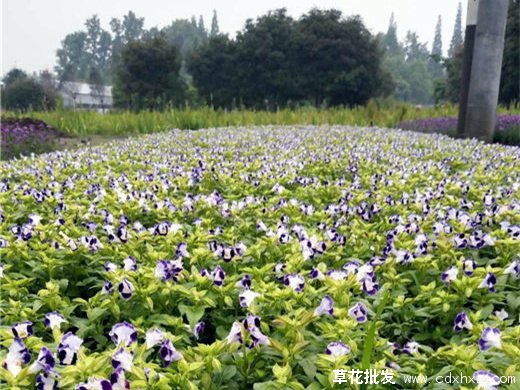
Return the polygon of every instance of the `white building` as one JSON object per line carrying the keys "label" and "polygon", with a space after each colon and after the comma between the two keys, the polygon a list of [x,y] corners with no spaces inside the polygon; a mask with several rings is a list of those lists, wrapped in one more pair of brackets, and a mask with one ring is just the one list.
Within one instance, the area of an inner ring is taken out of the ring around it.
{"label": "white building", "polygon": [[112,96],[112,86],[97,86],[85,83],[68,81],[69,82],[63,82],[59,90],[60,93],[63,99],[63,104],[65,108],[84,109],[96,110],[101,112],[112,107],[113,103]]}

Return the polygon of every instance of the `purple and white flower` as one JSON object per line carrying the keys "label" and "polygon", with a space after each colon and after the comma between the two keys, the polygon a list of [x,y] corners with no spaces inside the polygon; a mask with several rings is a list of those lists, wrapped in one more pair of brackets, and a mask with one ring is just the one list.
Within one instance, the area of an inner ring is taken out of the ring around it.
{"label": "purple and white flower", "polygon": [[441,279],[444,283],[446,285],[450,284],[452,281],[456,280],[459,272],[458,268],[454,266],[452,266],[447,269],[441,274]]}
{"label": "purple and white flower", "polygon": [[347,345],[341,342],[342,341],[339,341],[335,342],[328,343],[325,353],[335,358],[339,358],[348,354],[351,352],[351,348]]}
{"label": "purple and white flower", "polygon": [[367,310],[366,306],[362,303],[358,302],[351,308],[348,311],[349,316],[356,320],[358,323],[362,323],[366,322],[368,317],[367,314]]}
{"label": "purple and white flower", "polygon": [[294,273],[292,274],[285,275],[284,280],[284,284],[287,286],[291,287],[295,292],[299,293],[303,291],[305,285],[305,281],[304,277],[298,274]]}
{"label": "purple and white flower", "polygon": [[162,343],[159,351],[160,355],[163,360],[165,368],[166,367],[168,367],[172,362],[180,360],[183,358],[182,354],[176,350],[169,338]]}
{"label": "purple and white flower", "polygon": [[314,315],[317,316],[325,315],[333,316],[334,312],[334,302],[332,298],[328,295],[325,295],[320,304],[314,311]]}
{"label": "purple and white flower", "polygon": [[119,283],[118,288],[118,290],[120,294],[120,296],[124,299],[128,299],[132,296],[135,289],[132,283],[126,278],[125,278]]}
{"label": "purple and white flower", "polygon": [[32,327],[32,322],[28,321],[18,323],[12,326],[11,329],[13,334],[15,338],[24,339],[32,335],[33,332]]}
{"label": "purple and white flower", "polygon": [[153,348],[154,346],[162,343],[165,337],[164,332],[156,328],[147,331],[145,335],[145,343],[147,348]]}
{"label": "purple and white flower", "polygon": [[46,314],[43,322],[45,326],[52,329],[56,327],[59,328],[62,323],[67,322],[63,315],[55,311]]}
{"label": "purple and white flower", "polygon": [[495,348],[501,349],[502,345],[501,344],[501,331],[497,328],[486,327],[483,331],[480,339],[479,340],[479,346],[481,351],[484,351],[494,347]]}
{"label": "purple and white flower", "polygon": [[30,361],[31,355],[29,351],[21,339],[15,338],[9,348],[7,354],[3,363],[3,367],[9,371],[13,376],[17,376],[22,369],[22,365],[26,364]]}
{"label": "purple and white flower", "polygon": [[242,330],[242,325],[239,321],[235,321],[232,326],[230,332],[226,338],[227,339],[227,343],[230,344],[237,342],[239,343],[243,343]]}
{"label": "purple and white flower", "polygon": [[478,389],[483,390],[497,390],[501,383],[500,378],[496,375],[488,371],[482,370],[478,370],[473,375],[473,380],[478,384]]}
{"label": "purple and white flower", "polygon": [[131,324],[125,321],[114,325],[109,333],[109,335],[114,343],[117,345],[121,345],[128,346],[137,341],[137,332],[135,327]]}
{"label": "purple and white flower", "polygon": [[489,272],[490,273],[487,273],[485,277],[479,285],[478,287],[481,288],[487,288],[490,292],[494,292],[495,290],[496,281],[496,277],[493,273]]}
{"label": "purple and white flower", "polygon": [[57,354],[60,364],[65,365],[72,365],[76,363],[77,358],[77,354],[84,340],[70,332],[68,332],[64,335],[63,335],[59,345],[58,346]]}
{"label": "purple and white flower", "polygon": [[465,329],[472,330],[473,326],[465,312],[461,312],[456,315],[454,322],[454,326],[453,328],[455,332],[459,332]]}
{"label": "purple and white flower", "polygon": [[251,290],[245,290],[244,292],[239,295],[239,300],[241,308],[242,307],[248,307],[253,303],[254,299],[261,295]]}
{"label": "purple and white flower", "polygon": [[119,348],[113,356],[112,359],[112,366],[115,370],[116,369],[120,367],[124,370],[127,371],[131,371],[131,370],[133,366],[133,352],[128,352],[123,349],[125,348]]}

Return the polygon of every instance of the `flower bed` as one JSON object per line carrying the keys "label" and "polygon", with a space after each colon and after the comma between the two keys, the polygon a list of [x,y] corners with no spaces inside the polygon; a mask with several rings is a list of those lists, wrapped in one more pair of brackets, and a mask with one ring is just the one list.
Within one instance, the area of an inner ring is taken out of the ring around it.
{"label": "flower bed", "polygon": [[[451,135],[455,135],[457,126],[457,118],[453,117],[440,117],[436,118],[420,119],[401,122],[397,127],[401,129],[411,130],[429,133],[439,133]],[[519,146],[520,144],[520,115],[508,114],[497,115],[496,126],[496,133],[495,138],[496,142]]]}
{"label": "flower bed", "polygon": [[42,121],[30,118],[18,118],[2,117],[1,122],[0,153],[2,159],[7,160],[22,155],[28,155],[32,153],[42,153],[54,150],[57,139],[63,135],[49,125]]}
{"label": "flower bed", "polygon": [[[498,376],[520,374],[520,287],[518,255],[520,251],[520,149],[401,130],[311,127],[211,129],[195,132],[173,131],[73,151],[64,151],[1,164],[0,201],[1,310],[0,379],[9,388],[148,389],[324,389],[350,385],[334,385],[335,370],[372,369],[391,377],[403,389],[405,375],[466,375],[487,389],[496,389]],[[390,388],[382,383],[368,388]]]}

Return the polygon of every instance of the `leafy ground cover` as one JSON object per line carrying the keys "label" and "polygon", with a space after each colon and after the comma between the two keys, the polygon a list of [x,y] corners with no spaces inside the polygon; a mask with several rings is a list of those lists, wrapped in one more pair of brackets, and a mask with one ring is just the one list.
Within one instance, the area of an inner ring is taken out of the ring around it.
{"label": "leafy ground cover", "polygon": [[[126,139],[73,151],[63,151],[1,163],[0,200],[1,310],[0,377],[6,388],[149,389],[320,389],[347,386],[333,384],[333,369],[384,369],[392,371],[398,388],[411,388],[403,383],[404,375],[424,374],[431,378],[451,372],[475,378],[481,388],[496,389],[497,375],[520,375],[520,288],[519,270],[520,234],[520,148],[454,139],[441,135],[372,128],[298,126],[284,127],[211,129],[196,132],[174,131]],[[380,384],[369,388],[396,388]]]}

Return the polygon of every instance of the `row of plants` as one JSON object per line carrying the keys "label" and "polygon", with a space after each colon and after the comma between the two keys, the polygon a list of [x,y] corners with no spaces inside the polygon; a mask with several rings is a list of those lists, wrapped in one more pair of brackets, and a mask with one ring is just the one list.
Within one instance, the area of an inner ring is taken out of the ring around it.
{"label": "row of plants", "polygon": [[[0,316],[0,385],[10,389],[267,389],[334,389],[335,369],[389,372],[397,385],[373,384],[369,389],[411,388],[403,382],[405,375],[426,375],[434,388],[454,388],[435,383],[435,377],[462,374],[476,381],[465,388],[497,389],[502,375],[520,377],[520,148],[455,139],[442,135],[374,128],[362,129],[343,126],[291,126],[162,132],[72,151],[63,151],[0,163]],[[348,388],[359,389],[362,385],[348,383]]]}
{"label": "row of plants", "polygon": [[113,111],[103,114],[92,111],[59,110],[46,112],[8,113],[9,116],[27,116],[42,120],[59,130],[71,135],[85,136],[94,134],[105,135],[132,135],[159,132],[175,128],[182,129],[194,129],[235,126],[274,125],[305,125],[336,124],[366,126],[373,125],[384,127],[394,127],[402,121],[423,118],[449,116],[456,115],[456,107],[451,105],[439,107],[421,107],[403,103],[391,103],[380,101],[372,101],[365,106],[350,108],[331,108],[323,109],[311,107],[305,107],[294,109],[284,109],[275,111],[227,110],[203,108],[176,110],[131,112],[127,111]]}

